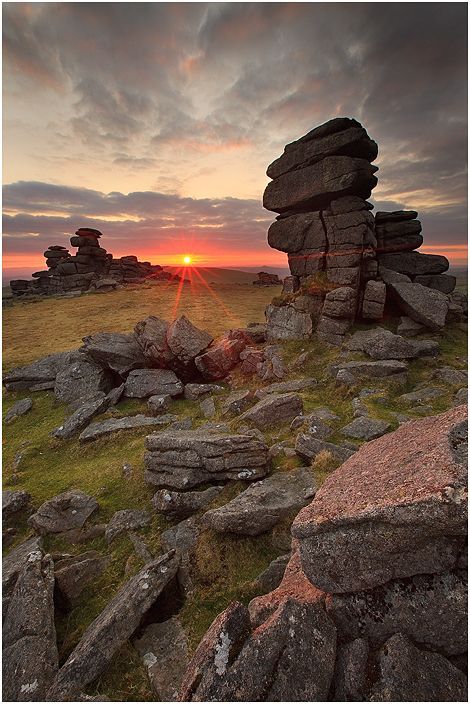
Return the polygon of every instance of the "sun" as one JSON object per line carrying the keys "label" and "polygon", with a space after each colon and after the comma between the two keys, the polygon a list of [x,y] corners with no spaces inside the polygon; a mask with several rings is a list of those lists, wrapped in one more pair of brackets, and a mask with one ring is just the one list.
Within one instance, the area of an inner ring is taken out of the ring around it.
{"label": "sun", "polygon": [[187,255],[183,256],[183,262],[186,266],[187,265],[191,264],[191,256]]}

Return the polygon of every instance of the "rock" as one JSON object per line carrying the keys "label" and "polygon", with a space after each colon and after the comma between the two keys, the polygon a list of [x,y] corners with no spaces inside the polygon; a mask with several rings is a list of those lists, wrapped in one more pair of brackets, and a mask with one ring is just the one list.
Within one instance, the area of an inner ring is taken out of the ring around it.
{"label": "rock", "polygon": [[384,421],[361,416],[342,428],[339,432],[347,437],[369,441],[380,437],[390,429],[390,424]]}
{"label": "rock", "polygon": [[67,418],[62,425],[57,428],[51,433],[54,437],[64,439],[70,438],[79,432],[89,424],[93,417],[107,410],[110,403],[108,396],[102,396],[96,399],[83,402],[71,416]]}
{"label": "rock", "polygon": [[466,516],[464,467],[458,448],[465,447],[466,407],[460,406],[437,416],[406,423],[393,432],[364,445],[325,481],[311,504],[300,512],[293,525],[292,535],[299,539],[302,564],[307,577],[318,587],[332,593],[370,589],[394,579],[447,570],[455,565],[465,530]]}
{"label": "rock", "polygon": [[167,702],[180,700],[178,695],[183,676],[189,660],[188,640],[185,632],[178,618],[174,617],[161,623],[153,623],[146,627],[140,638],[134,642],[134,646],[141,656],[148,669],[148,674],[151,685],[157,700]]}
{"label": "rock", "polygon": [[258,389],[255,393],[255,397],[259,399],[265,398],[268,394],[277,393],[287,393],[297,391],[303,391],[309,388],[315,387],[318,383],[316,379],[312,378],[304,378],[283,382],[276,382],[265,387]]}
{"label": "rock", "polygon": [[80,349],[97,362],[104,367],[116,372],[124,377],[129,371],[149,366],[140,346],[139,346],[136,334],[106,333],[99,333],[83,338],[84,345]]}
{"label": "rock", "polygon": [[339,420],[339,416],[337,415],[328,408],[324,407],[320,407],[313,410],[308,416],[308,418],[314,420],[331,421],[335,421]]}
{"label": "rock", "polygon": [[401,633],[397,633],[386,642],[379,653],[378,660],[378,678],[370,694],[370,701],[402,701],[406,702],[419,701],[435,702],[452,701],[466,701],[467,679],[464,674],[443,657],[436,653],[422,651],[415,647],[409,639]]}
{"label": "rock", "polygon": [[386,376],[388,381],[395,381],[402,384],[406,379],[406,373],[408,368],[405,362],[394,360],[381,360],[379,361],[353,361],[332,365],[331,370],[332,374],[337,375],[339,371],[346,371],[357,381],[370,378],[379,378],[383,380]]}
{"label": "rock", "polygon": [[194,570],[197,569],[194,565],[194,552],[198,542],[200,531],[198,517],[192,516],[165,531],[161,535],[161,545],[164,550],[175,550],[177,554],[180,558],[180,562],[177,574],[177,581],[182,594],[188,597],[194,589]]}
{"label": "rock", "polygon": [[106,397],[110,406],[116,406],[123,396],[125,384],[124,383],[112,389],[108,393]]}
{"label": "rock", "polygon": [[279,472],[263,480],[250,485],[247,489],[223,506],[206,512],[203,519],[206,524],[215,531],[223,533],[234,533],[240,535],[258,535],[267,531],[284,519],[294,514],[314,496],[316,488],[314,478],[310,469],[305,468],[286,472]]}
{"label": "rock", "polygon": [[39,385],[48,384],[47,388],[53,388],[55,379],[59,371],[65,366],[69,365],[76,353],[63,352],[46,356],[24,367],[16,368],[5,374],[3,380],[7,390],[20,390],[27,389]]}
{"label": "rock", "polygon": [[466,387],[458,390],[454,397],[453,404],[455,406],[457,406],[468,403],[468,388]]}
{"label": "rock", "polygon": [[426,330],[425,326],[417,322],[406,316],[400,317],[400,322],[397,328],[397,333],[404,336],[411,337],[420,334]]}
{"label": "rock", "polygon": [[72,404],[76,406],[87,400],[90,400],[101,394],[106,394],[114,387],[114,381],[110,372],[82,354],[76,353],[71,360],[70,364],[63,366],[58,372],[55,380],[54,393],[57,399],[62,402]]}
{"label": "rock", "polygon": [[145,358],[154,366],[164,368],[170,366],[174,356],[168,345],[167,338],[169,323],[155,316],[149,316],[135,325],[135,331],[136,338]]}
{"label": "rock", "polygon": [[352,288],[345,286],[334,289],[327,293],[325,299],[322,311],[322,315],[332,318],[353,318],[355,311],[355,292]]}
{"label": "rock", "polygon": [[151,520],[151,515],[146,511],[134,509],[125,509],[118,511],[113,515],[108,524],[105,533],[105,538],[108,544],[109,544],[123,533],[132,530],[144,527],[150,524]]}
{"label": "rock", "polygon": [[449,294],[454,291],[456,283],[456,277],[448,274],[439,274],[437,275],[419,275],[414,278],[414,282],[438,290],[445,294]]}
{"label": "rock", "polygon": [[30,518],[28,522],[36,532],[42,535],[53,533],[58,533],[69,530],[82,528],[86,521],[98,508],[98,502],[92,497],[79,490],[74,489],[62,493],[43,503],[36,512]]}
{"label": "rock", "polygon": [[162,488],[188,489],[210,481],[226,481],[232,479],[244,479],[255,480],[263,477],[267,472],[267,458],[268,448],[264,441],[247,434],[238,434],[206,433],[198,431],[169,431],[147,436],[146,440],[145,471],[145,479],[149,484]]}
{"label": "rock", "polygon": [[176,517],[182,519],[190,516],[203,508],[212,502],[224,488],[222,487],[211,487],[202,491],[194,491],[182,492],[163,489],[156,492],[152,500],[152,504],[157,512],[165,514],[172,518]]}
{"label": "rock", "polygon": [[446,271],[449,266],[449,262],[444,256],[418,253],[413,250],[408,252],[387,253],[378,255],[380,269],[384,267],[408,276],[413,277],[420,275],[433,274],[440,274]]}
{"label": "rock", "polygon": [[463,572],[428,575],[418,575],[404,579],[392,581],[376,588],[347,594],[328,595],[326,603],[328,613],[335,623],[340,634],[346,639],[367,638],[373,648],[379,647],[383,642],[397,632],[401,632],[426,649],[434,649],[446,655],[458,654],[467,651],[467,579]]}
{"label": "rock", "polygon": [[240,371],[244,374],[252,375],[257,373],[258,368],[264,360],[264,350],[252,347],[246,347],[240,354]]}
{"label": "rock", "polygon": [[86,586],[92,581],[100,577],[109,564],[110,559],[93,550],[75,556],[67,557],[56,562],[54,566],[54,572],[56,585],[60,592],[61,596],[68,604],[78,597]]}
{"label": "rock", "polygon": [[179,559],[174,552],[170,552],[148,564],[136,575],[123,585],[99,615],[86,630],[80,641],[58,673],[48,693],[48,701],[69,701],[100,675],[109,665],[114,655],[137,628],[143,616],[154,603],[163,590],[176,574],[179,564]]}
{"label": "rock", "polygon": [[165,414],[154,417],[146,416],[140,414],[133,416],[129,416],[118,418],[113,418],[98,422],[92,423],[79,435],[79,442],[86,442],[95,440],[122,430],[139,429],[151,426],[167,425],[172,422],[177,420],[177,416],[170,414]]}
{"label": "rock", "polygon": [[442,396],[446,393],[443,389],[435,387],[425,387],[397,397],[397,401],[408,405],[416,403],[420,403],[432,401]]}
{"label": "rock", "polygon": [[2,598],[3,614],[5,615],[7,611],[7,607],[19,576],[24,567],[27,563],[35,560],[38,554],[42,555],[42,540],[38,537],[33,537],[16,546],[6,555],[2,558]]}
{"label": "rock", "polygon": [[433,376],[437,381],[443,383],[454,386],[459,386],[464,385],[468,383],[468,374],[467,370],[461,370],[445,366],[447,367],[442,367],[436,370]]}
{"label": "rock", "polygon": [[293,306],[288,305],[278,306],[269,304],[265,311],[267,323],[266,338],[268,342],[273,342],[279,340],[287,340],[306,339],[311,336],[313,329],[312,317],[310,313],[296,310]]}
{"label": "rock", "polygon": [[364,159],[357,159],[346,156],[328,156],[318,163],[283,174],[267,185],[263,197],[263,205],[266,209],[281,213],[294,209],[303,210],[318,210],[329,204],[332,200],[348,195],[358,195],[363,198],[367,199],[378,181],[374,175],[377,168]]}
{"label": "rock", "polygon": [[[228,424],[216,421],[207,421],[199,426],[198,429],[199,432],[207,432],[226,433],[230,433],[230,427]],[[263,438],[264,441],[264,435]]]}
{"label": "rock", "polygon": [[183,393],[183,384],[171,370],[165,369],[135,369],[130,372],[125,383],[124,396],[131,398],[144,398],[156,395],[162,395],[177,396]]}
{"label": "rock", "polygon": [[[439,352],[439,345],[437,341],[431,340],[424,340],[414,341],[394,334],[390,331],[382,328],[377,328],[370,331],[360,331],[354,334],[349,342],[350,344],[349,349],[360,349],[375,360],[400,359],[412,359],[423,356],[436,356]],[[367,334],[360,335],[365,332],[369,334]]]}
{"label": "rock", "polygon": [[256,582],[264,594],[270,592],[279,586],[282,580],[288,563],[290,558],[290,553],[279,557],[272,561],[266,569],[256,578]]}
{"label": "rock", "polygon": [[286,370],[282,359],[280,355],[280,348],[276,345],[269,345],[264,348],[263,358],[261,362],[257,365],[256,372],[262,381],[269,381],[276,378],[278,380],[284,378],[286,374]]}
{"label": "rock", "polygon": [[449,306],[449,303],[445,295],[433,289],[430,289],[417,283],[400,283],[389,285],[393,298],[404,313],[415,321],[424,325],[431,330],[437,331],[444,327]]}
{"label": "rock", "polygon": [[411,282],[410,277],[405,274],[400,273],[391,269],[389,269],[382,265],[379,265],[379,274],[385,284],[399,283],[404,282]]}
{"label": "rock", "polygon": [[327,452],[331,454],[334,459],[340,462],[344,462],[356,452],[349,448],[331,443],[319,438],[315,434],[307,433],[300,433],[296,439],[295,449],[298,455],[305,460],[314,460],[320,452]]}
{"label": "rock", "polygon": [[[271,224],[268,231],[268,244],[273,248],[288,253],[294,253],[309,250],[317,250],[320,252],[325,250],[327,245],[325,232],[319,212],[307,212],[300,213],[278,220]],[[295,277],[287,277],[293,289],[296,285]]]}
{"label": "rock", "polygon": [[224,387],[216,384],[209,384],[211,383],[204,384],[190,383],[185,385],[184,390],[184,398],[188,400],[195,401],[199,400],[201,396],[205,396],[210,394],[217,393],[224,391]]}
{"label": "rock", "polygon": [[223,403],[221,409],[223,415],[229,414],[238,415],[248,408],[253,403],[254,395],[251,390],[242,390],[233,392],[229,395]]}
{"label": "rock", "polygon": [[33,404],[32,399],[26,398],[15,402],[11,407],[6,414],[4,418],[4,423],[9,424],[15,420],[19,417],[25,414],[31,410]]}
{"label": "rock", "polygon": [[6,612],[3,628],[3,641],[2,676],[3,697],[5,701],[45,701],[47,691],[58,669],[58,656],[54,618],[54,606],[53,602],[54,582],[53,564],[49,556],[43,557],[41,551],[30,553],[19,575]]}
{"label": "rock", "polygon": [[79,529],[78,528],[66,531],[60,534],[60,538],[69,544],[74,545],[79,545],[104,536],[107,524],[96,524],[85,528]]}
{"label": "rock", "polygon": [[386,287],[384,282],[371,280],[367,282],[364,291],[364,295],[362,307],[362,317],[366,319],[379,320],[383,317],[386,298]]}
{"label": "rock", "polygon": [[148,548],[147,544],[143,540],[143,539],[131,531],[130,530],[128,536],[133,545],[135,554],[146,564],[152,561],[154,557]]}
{"label": "rock", "polygon": [[337,651],[334,679],[333,681],[334,691],[334,701],[340,702],[365,701],[365,694],[367,687],[367,671],[369,648],[367,640],[358,638],[350,642],[339,645]]}
{"label": "rock", "polygon": [[401,210],[399,211],[392,211],[388,212],[384,211],[378,211],[375,216],[376,224],[382,224],[385,222],[389,222],[406,221],[415,219],[418,215],[417,211],[410,210],[408,211]]}
{"label": "rock", "polygon": [[202,400],[199,404],[199,408],[202,414],[206,418],[211,418],[215,415],[216,411],[214,400],[211,396]]}
{"label": "rock", "polygon": [[246,346],[244,341],[240,339],[230,339],[223,337],[217,341],[205,352],[195,358],[195,365],[204,378],[210,380],[217,380],[225,378],[229,372],[238,362],[240,358],[240,354]]}
{"label": "rock", "polygon": [[168,328],[167,335],[167,340],[168,346],[175,359],[172,363],[174,369],[180,372],[185,379],[189,376],[193,375],[195,370],[194,366],[195,360],[210,344],[213,339],[207,332],[200,330],[196,327],[183,315],[171,323]]}
{"label": "rock", "polygon": [[178,420],[171,423],[170,428],[175,431],[178,430],[191,430],[193,425],[193,423],[192,419],[187,417],[181,420]]}
{"label": "rock", "polygon": [[2,524],[4,525],[13,520],[17,520],[20,514],[24,513],[27,509],[31,500],[31,496],[28,492],[21,490],[11,491],[13,490],[2,490]]}
{"label": "rock", "polygon": [[163,395],[154,395],[150,397],[147,402],[147,406],[152,415],[158,416],[168,411],[170,406],[171,397],[168,393]]}
{"label": "rock", "polygon": [[322,315],[318,323],[316,331],[316,335],[318,339],[325,343],[337,346],[341,346],[344,340],[344,337],[351,325],[351,319],[347,318],[332,318]]}
{"label": "rock", "polygon": [[271,393],[252,407],[243,413],[240,417],[240,421],[246,421],[253,424],[258,428],[262,429],[290,421],[299,414],[303,412],[303,403],[301,397],[297,394],[293,393],[279,394]]}

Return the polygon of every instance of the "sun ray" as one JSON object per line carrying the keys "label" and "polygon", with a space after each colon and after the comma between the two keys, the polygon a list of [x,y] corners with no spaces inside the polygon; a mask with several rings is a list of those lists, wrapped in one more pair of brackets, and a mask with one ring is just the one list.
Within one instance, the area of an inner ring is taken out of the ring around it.
{"label": "sun ray", "polygon": [[208,290],[210,294],[217,302],[229,318],[230,318],[234,321],[236,325],[242,327],[243,325],[241,321],[228,309],[220,298],[213,290],[211,287],[203,277],[196,267],[192,269],[196,275],[201,281],[204,287]]}

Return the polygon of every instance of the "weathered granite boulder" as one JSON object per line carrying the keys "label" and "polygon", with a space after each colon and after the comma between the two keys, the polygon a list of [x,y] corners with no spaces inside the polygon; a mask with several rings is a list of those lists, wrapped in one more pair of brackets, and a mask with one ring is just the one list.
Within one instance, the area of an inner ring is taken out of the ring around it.
{"label": "weathered granite boulder", "polygon": [[83,443],[95,440],[123,430],[128,430],[141,429],[150,426],[164,426],[178,420],[178,417],[172,414],[165,414],[157,416],[145,416],[141,414],[117,418],[112,418],[102,421],[92,423],[79,435],[79,441]]}
{"label": "weathered granite boulder", "polygon": [[2,525],[8,524],[11,521],[18,519],[19,516],[26,511],[31,500],[31,496],[28,492],[21,490],[2,490]]}
{"label": "weathered granite boulder", "polygon": [[459,447],[464,444],[467,408],[460,406],[438,416],[406,423],[393,432],[365,445],[327,479],[310,505],[301,511],[294,522],[292,533],[300,542],[300,553],[305,574],[314,584],[328,592],[337,593],[369,589],[394,579],[425,573],[445,571],[454,567],[466,533],[465,469]]}
{"label": "weathered granite boulder", "polygon": [[80,353],[76,353],[71,356],[70,364],[63,365],[56,375],[54,387],[54,393],[57,399],[62,402],[76,405],[96,397],[97,395],[106,394],[113,388],[115,384],[109,369],[104,368],[94,361],[85,355]]}
{"label": "weathered granite boulder", "polygon": [[356,452],[350,448],[328,442],[318,437],[317,433],[306,432],[304,433],[299,433],[296,439],[295,450],[300,457],[305,460],[314,460],[320,452],[327,452],[331,454],[334,459],[340,462],[344,462]]}
{"label": "weathered granite boulder", "polygon": [[293,306],[289,305],[280,306],[274,305],[269,305],[266,309],[267,330],[266,335],[268,341],[304,339],[309,338],[313,331],[312,315],[308,312],[296,310]]}
{"label": "weathered granite boulder", "polygon": [[271,562],[268,566],[256,579],[256,583],[261,589],[264,594],[270,592],[278,587],[282,581],[287,566],[290,559],[290,553],[282,555]]}
{"label": "weathered granite boulder", "polygon": [[42,557],[42,539],[38,537],[33,537],[23,542],[16,546],[6,555],[2,558],[2,604],[4,617],[7,611],[8,604],[12,595],[19,576],[25,565],[30,561],[34,561],[39,553]]}
{"label": "weathered granite boulder", "polygon": [[171,403],[171,396],[168,394],[164,394],[162,395],[153,395],[149,397],[147,402],[147,406],[149,410],[152,415],[157,416],[167,412],[169,410]]}
{"label": "weathered granite boulder", "polygon": [[312,252],[314,251],[323,252],[326,248],[326,233],[320,215],[320,211],[312,212],[300,213],[274,221],[269,228],[268,233],[268,244],[273,248],[288,253],[292,253],[308,251]]}
{"label": "weathered granite boulder", "polygon": [[80,350],[104,367],[124,376],[131,370],[150,366],[138,342],[137,336],[133,334],[109,333],[99,333],[83,338],[84,344]]}
{"label": "weathered granite boulder", "polygon": [[391,284],[389,288],[396,303],[404,313],[415,321],[424,325],[431,330],[437,331],[444,327],[449,306],[449,303],[445,294],[417,283],[400,283],[396,284]]}
{"label": "weathered granite boulder", "polygon": [[194,375],[195,369],[194,363],[196,358],[209,346],[213,339],[207,332],[200,330],[196,327],[183,315],[170,323],[167,332],[167,344],[174,358],[172,362],[172,367],[183,379],[188,380]]}
{"label": "weathered granite boulder", "polygon": [[399,396],[397,400],[402,403],[408,405],[425,403],[430,402],[444,395],[445,391],[441,388],[437,387],[423,387]]}
{"label": "weathered granite boulder", "polygon": [[333,701],[341,702],[362,701],[366,700],[367,678],[369,647],[367,640],[360,638],[346,643],[342,643],[338,646],[333,684],[334,692],[334,697]]}
{"label": "weathered granite boulder", "polygon": [[204,514],[203,520],[209,527],[218,532],[225,533],[234,533],[240,535],[258,535],[269,530],[280,521],[292,515],[313,498],[316,489],[314,477],[310,469],[304,468],[285,472],[279,472],[265,479],[250,485],[247,489],[222,507],[210,510]]}
{"label": "weathered granite boulder", "polygon": [[358,361],[344,362],[332,365],[331,372],[335,377],[341,371],[347,371],[357,381],[377,378],[398,383],[403,383],[406,379],[406,375],[408,368],[406,362],[395,360],[381,360],[377,361]]}
{"label": "weathered granite boulder", "polygon": [[58,670],[58,656],[54,618],[54,574],[52,561],[49,556],[43,557],[41,551],[35,551],[30,553],[17,579],[8,607],[3,626],[2,688],[4,701],[45,701],[47,691]]}
{"label": "weathered granite boulder", "polygon": [[250,390],[233,391],[224,401],[221,408],[223,415],[228,414],[238,415],[251,406],[254,400],[254,393]]}
{"label": "weathered granite boulder", "polygon": [[20,390],[29,389],[40,384],[44,389],[49,388],[54,388],[54,382],[59,371],[64,367],[68,366],[77,353],[74,352],[62,352],[46,356],[28,365],[14,369],[4,375],[3,382],[8,390]]}
{"label": "weathered granite boulder", "polygon": [[340,429],[340,433],[346,437],[368,441],[375,439],[385,434],[390,428],[390,424],[385,421],[364,416],[360,416],[350,423]]}
{"label": "weathered granite boulder", "polygon": [[187,383],[184,388],[184,398],[188,400],[195,401],[199,400],[205,396],[210,394],[217,393],[224,391],[224,387],[216,384],[210,383]]}
{"label": "weathered granite boulder", "polygon": [[183,385],[174,372],[167,369],[134,369],[129,374],[125,383],[124,396],[130,398],[144,398],[156,395],[162,395],[177,396],[183,393]]}
{"label": "weathered granite boulder", "polygon": [[242,414],[239,418],[240,421],[250,422],[260,429],[264,429],[270,426],[288,422],[303,412],[303,403],[301,397],[295,393],[288,393],[284,394],[270,393],[256,404]]}
{"label": "weathered granite boulder", "polygon": [[433,375],[433,378],[440,382],[448,385],[455,386],[459,385],[461,386],[468,383],[468,371],[463,369],[458,369],[447,366],[438,368]]}
{"label": "weathered granite boulder", "polygon": [[188,489],[210,481],[223,482],[232,479],[244,479],[253,480],[263,478],[268,470],[267,445],[252,435],[235,435],[194,431],[170,431],[147,436],[146,441],[145,470],[145,481],[159,488]]}
{"label": "weathered granite boulder", "polygon": [[146,511],[135,509],[126,509],[118,511],[113,515],[108,524],[105,533],[105,538],[108,544],[125,532],[147,526],[151,521],[151,515]]}
{"label": "weathered granite boulder", "polygon": [[110,404],[110,399],[103,395],[95,399],[87,400],[81,403],[74,413],[65,420],[63,424],[55,429],[51,434],[57,438],[66,439],[71,437],[78,433],[90,423],[95,416],[107,410]]}
{"label": "weathered granite boulder", "polygon": [[8,425],[21,416],[25,414],[31,410],[33,404],[32,399],[26,398],[17,401],[11,406],[4,417],[4,423]]}
{"label": "weathered granite boulder", "polygon": [[467,689],[467,678],[460,670],[455,667],[444,657],[436,653],[420,650],[403,634],[397,633],[384,644],[378,656],[378,678],[370,694],[370,701],[402,701],[406,702],[419,701],[466,701]]}
{"label": "weathered granite boulder", "polygon": [[74,489],[62,493],[43,503],[36,512],[29,518],[29,524],[33,527],[35,531],[42,535],[50,533],[58,533],[78,528],[82,528],[86,521],[99,507],[98,502],[92,497],[79,490]]}
{"label": "weathered granite boulder", "polygon": [[449,267],[449,262],[444,256],[419,253],[414,251],[407,252],[389,253],[380,254],[378,258],[380,267],[384,267],[413,278],[419,275],[434,275],[444,273]]}
{"label": "weathered granite boulder", "polygon": [[245,342],[241,339],[230,339],[227,335],[214,342],[203,354],[196,357],[194,361],[197,369],[206,380],[217,380],[225,378],[230,371],[238,362],[240,358],[240,354],[246,346]]}
{"label": "weathered granite boulder", "polygon": [[456,284],[456,277],[448,274],[429,274],[427,275],[419,275],[414,277],[414,282],[437,290],[445,294],[449,294],[454,291]]}
{"label": "weathered granite boulder", "polygon": [[423,356],[435,356],[439,354],[439,343],[434,340],[410,340],[383,328],[380,327],[369,330],[363,331],[357,331],[348,341],[346,345],[347,349],[363,351],[372,358],[377,360],[396,359],[411,359]]}
{"label": "weathered granite boulder", "polygon": [[149,361],[151,366],[162,367],[164,368],[169,366],[174,356],[168,345],[167,338],[169,323],[155,316],[149,316],[143,320],[137,323],[135,327],[135,333],[137,341],[142,350],[144,356]]}
{"label": "weathered granite boulder", "polygon": [[183,492],[164,489],[157,491],[153,497],[152,503],[156,511],[172,518],[186,518],[200,510],[213,501],[223,489],[223,487],[211,487],[201,491],[191,491]]}
{"label": "weathered granite boulder", "polygon": [[80,693],[84,687],[95,680],[108,666],[116,652],[137,628],[143,616],[154,603],[165,587],[175,577],[179,563],[179,559],[174,552],[170,552],[148,564],[137,574],[124,584],[99,615],[86,630],[80,641],[58,673],[47,695],[47,701],[69,701]]}
{"label": "weathered granite boulder", "polygon": [[386,286],[384,282],[379,281],[369,280],[365,285],[362,306],[362,318],[369,320],[380,320],[383,318],[386,299]]}
{"label": "weathered granite boulder", "polygon": [[84,588],[92,581],[101,576],[109,564],[110,559],[94,550],[69,557],[63,558],[55,562],[54,567],[54,573],[56,585],[62,599],[67,604],[69,604],[80,595]]}

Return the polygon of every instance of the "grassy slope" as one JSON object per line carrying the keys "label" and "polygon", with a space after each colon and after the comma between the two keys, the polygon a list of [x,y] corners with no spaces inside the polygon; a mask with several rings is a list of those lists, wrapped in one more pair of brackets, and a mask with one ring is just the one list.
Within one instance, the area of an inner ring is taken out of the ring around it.
{"label": "grassy slope", "polygon": [[[50,437],[51,430],[62,422],[67,409],[55,401],[52,392],[35,393],[33,411],[4,429],[4,487],[25,489],[31,492],[34,506],[68,488],[77,487],[97,497],[101,508],[92,520],[97,523],[106,522],[114,511],[123,508],[151,508],[152,489],[143,482],[143,442],[146,432],[125,432],[85,446],[79,445],[76,439],[61,442]],[[15,305],[5,311],[5,363],[7,367],[56,350],[76,346],[82,336],[95,330],[130,330],[135,322],[150,313],[168,316],[171,309],[170,290],[153,286],[110,294]],[[180,615],[194,648],[214,617],[234,598],[246,602],[256,594],[254,579],[276,556],[286,551],[287,530],[282,526],[268,534],[250,539],[204,532],[198,546],[195,560],[198,576],[195,591],[183,606]],[[104,574],[84,591],[68,614],[57,613],[57,628],[61,657],[65,658],[78,641],[85,628],[101,610],[123,581],[142,567],[127,537],[119,538],[109,549],[101,537],[80,546],[70,546],[51,536],[46,544],[47,549],[78,553],[93,548],[111,555],[111,564]],[[334,431],[353,419],[351,399],[358,390],[339,390],[326,372],[339,353],[313,340],[283,344],[285,362],[292,362],[303,349],[312,352],[302,370],[292,371],[291,378],[308,375],[318,379],[318,385],[302,394],[306,411],[326,405],[340,416]],[[387,419],[396,428],[391,411],[409,412],[396,400],[399,394],[412,389],[417,383],[429,381],[435,368],[444,364],[465,368],[466,334],[456,327],[445,331],[440,338],[442,354],[439,360],[417,360],[410,365],[410,380],[405,390],[395,390],[380,382],[370,384],[374,388],[387,390],[387,404],[383,405],[376,396],[366,400],[372,415]],[[114,659],[109,671],[90,688],[90,692],[106,694],[113,700],[153,700],[145,670],[130,645],[126,644]],[[241,317],[240,324],[263,319],[263,308],[276,290],[229,286],[216,288],[216,293]],[[192,296],[185,290],[180,310],[186,312],[193,321],[217,334],[231,325],[213,298],[200,291],[201,296]],[[158,554],[161,532],[173,523],[156,514],[151,525],[141,533],[154,553]],[[176,401],[172,411],[193,418],[196,425],[204,422],[196,402]],[[135,400],[120,403],[112,415],[123,415],[145,410],[145,403]],[[335,466],[330,457],[323,457],[313,466],[319,484]],[[271,428],[266,435],[269,443],[294,439],[289,427]],[[274,471],[286,471],[300,465],[300,459],[282,456],[274,459]],[[431,404],[434,413],[450,406],[455,389],[443,387],[445,396]],[[244,484],[238,482],[227,486],[215,502],[222,504],[241,490]],[[233,386],[257,388],[261,383],[234,373]],[[4,395],[4,413],[19,398],[27,396],[27,392]],[[123,462],[133,465],[132,477],[125,479],[122,472]],[[29,533],[24,522],[18,529],[17,542]],[[51,329],[61,333],[60,342],[50,333]],[[35,339],[39,342],[31,349],[27,342]],[[217,401],[219,419],[221,400]]]}

